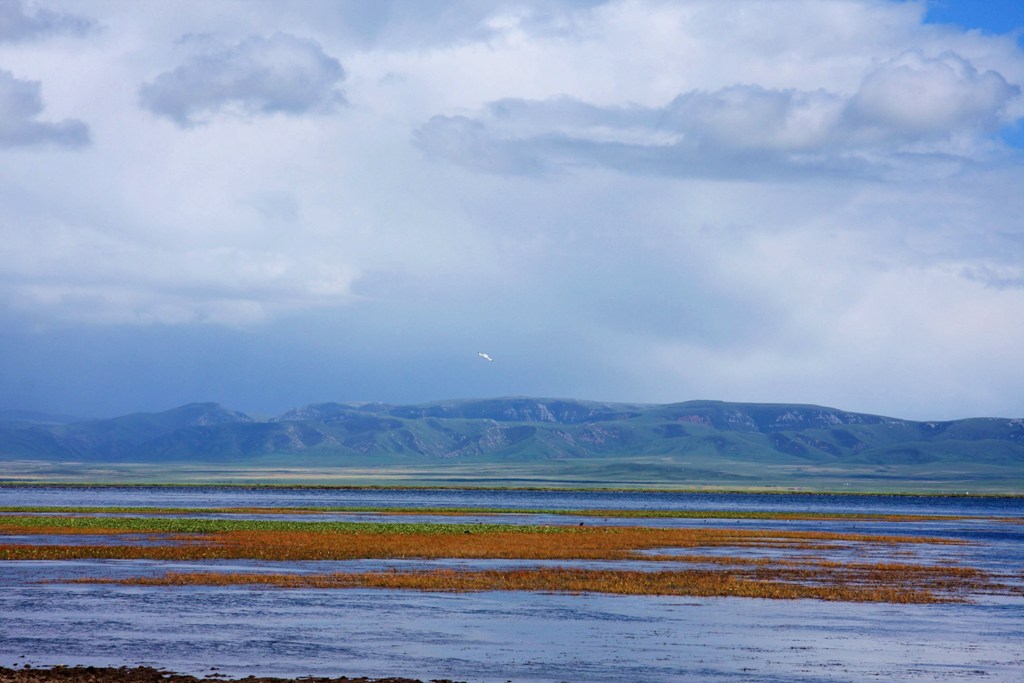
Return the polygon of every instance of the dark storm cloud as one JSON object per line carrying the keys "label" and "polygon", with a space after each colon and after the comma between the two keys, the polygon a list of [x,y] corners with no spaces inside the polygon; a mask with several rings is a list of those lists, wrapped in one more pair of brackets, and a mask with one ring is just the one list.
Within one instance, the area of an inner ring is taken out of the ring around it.
{"label": "dark storm cloud", "polygon": [[337,60],[326,54],[317,42],[282,33],[277,33],[269,37],[251,36],[234,45],[200,45],[200,52],[175,69],[162,73],[140,89],[140,101],[143,107],[157,115],[169,118],[182,127],[201,125],[217,114],[226,111],[235,111],[249,117],[279,113],[294,115],[312,113],[329,113],[345,103],[345,98],[338,86],[345,77],[345,71]]}
{"label": "dark storm cloud", "polygon": [[41,83],[34,81],[20,80],[9,72],[0,70],[0,147],[16,147],[49,143],[69,147],[80,147],[88,144],[90,140],[89,130],[84,122],[73,119],[67,119],[53,123],[36,120],[44,109],[41,94]]}
{"label": "dark storm cloud", "polygon": [[870,72],[852,96],[821,90],[770,89],[755,85],[737,85],[716,90],[684,92],[662,108],[600,107],[567,97],[539,101],[508,99],[492,103],[477,117],[435,116],[414,133],[416,142],[429,155],[479,170],[509,174],[537,174],[572,165],[606,166],[625,172],[697,177],[746,179],[824,174],[877,176],[912,160],[963,160],[976,148],[963,149],[964,136],[975,142],[1013,121],[1003,120],[1006,107],[1021,91],[996,71],[979,72],[971,63],[950,51],[934,59],[910,51]]}
{"label": "dark storm cloud", "polygon": [[56,34],[85,35],[96,28],[95,22],[86,18],[68,14],[64,14],[41,8],[30,11],[21,0],[0,0],[0,42],[13,42],[34,40]]}

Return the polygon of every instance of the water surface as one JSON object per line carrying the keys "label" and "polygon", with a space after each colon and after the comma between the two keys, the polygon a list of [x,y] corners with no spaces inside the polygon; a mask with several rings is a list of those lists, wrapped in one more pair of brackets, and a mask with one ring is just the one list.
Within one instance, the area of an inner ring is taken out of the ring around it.
{"label": "water surface", "polygon": [[[912,605],[860,604],[727,598],[642,597],[508,592],[452,594],[397,591],[78,585],[38,582],[71,577],[159,575],[167,571],[364,571],[368,569],[434,567],[476,568],[565,565],[665,568],[672,562],[545,563],[487,560],[311,562],[275,563],[252,561],[179,562],[86,560],[69,562],[0,562],[0,664],[151,665],[193,674],[261,675],[406,676],[423,679],[444,678],[481,683],[744,681],[1024,681],[1024,597],[982,596],[973,604]],[[1024,501],[1010,498],[983,498],[492,491],[284,489],[195,487],[123,488],[0,487],[0,505],[156,506],[160,507],[303,506],[488,507],[492,508],[718,510],[961,515],[967,519],[910,522],[675,519],[641,520],[544,515],[542,523],[631,524],[679,526],[713,525],[936,536],[968,541],[966,546],[912,546],[910,561],[960,564],[1019,574],[1024,564]],[[836,559],[885,561],[885,547],[860,558],[837,546]],[[368,519],[366,515],[331,514],[301,518]],[[537,523],[537,516],[500,517],[514,523]],[[496,521],[494,517],[467,516],[466,520]],[[436,520],[426,512],[408,520]],[[750,549],[749,553],[799,552]]]}

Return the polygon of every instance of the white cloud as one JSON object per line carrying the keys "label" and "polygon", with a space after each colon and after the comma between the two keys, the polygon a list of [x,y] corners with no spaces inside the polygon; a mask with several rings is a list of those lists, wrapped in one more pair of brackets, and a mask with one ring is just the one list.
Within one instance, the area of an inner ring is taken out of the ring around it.
{"label": "white cloud", "polygon": [[22,0],[0,0],[0,42],[8,41],[13,42],[34,40],[53,35],[61,34],[84,35],[96,30],[95,22],[85,17],[57,12],[44,8],[29,9]]}
{"label": "white cloud", "polygon": [[41,93],[41,83],[19,79],[9,72],[0,70],[0,147],[28,146],[48,143],[68,147],[80,147],[88,144],[90,140],[89,130],[85,123],[76,119],[66,119],[56,122],[45,122],[37,119],[44,109]]}
{"label": "white cloud", "polygon": [[767,89],[758,85],[735,85],[712,91],[691,91],[679,95],[664,107],[602,107],[564,97],[541,101],[503,100],[490,104],[477,116],[435,116],[417,131],[416,140],[428,154],[470,167],[495,172],[527,173],[569,165],[602,165],[628,172],[743,178],[801,174],[838,173],[858,175],[885,175],[895,163],[907,164],[907,155],[923,155],[922,164],[933,164],[935,154],[970,161],[989,154],[994,146],[989,137],[1007,118],[1007,106],[1021,91],[993,70],[980,73],[970,62],[950,51],[930,60],[917,52],[908,52],[870,72],[851,96],[820,89],[811,91]]}
{"label": "white cloud", "polygon": [[[1011,360],[1024,342],[1024,288],[995,289],[962,277],[957,267],[937,259],[928,264],[911,264],[918,256],[901,244],[905,236],[859,234],[848,227],[827,232],[807,224],[780,232],[722,236],[730,251],[715,250],[719,277],[747,290],[749,325],[732,344],[685,335],[654,335],[640,327],[618,327],[607,342],[614,358],[613,370],[632,379],[639,394],[661,386],[666,401],[672,394],[733,400],[809,402],[916,419],[946,419],[975,415],[1013,415],[1020,412],[1006,401],[1024,378],[1024,369]],[[891,251],[879,258],[878,242]]]}
{"label": "white cloud", "polygon": [[822,91],[767,90],[758,86],[734,86],[714,92],[692,92],[681,95],[662,110],[661,125],[676,130],[682,142],[693,136],[698,143],[726,149],[752,149],[790,151],[818,151],[831,144],[843,110],[843,99],[838,95]]}
{"label": "white cloud", "polygon": [[36,320],[48,318],[91,323],[143,324],[152,323],[176,324],[207,323],[238,325],[264,321],[274,314],[324,305],[336,306],[351,301],[350,287],[356,275],[348,266],[314,254],[284,253],[270,249],[200,248],[185,242],[178,245],[148,244],[114,235],[81,223],[70,224],[50,221],[27,226],[4,225],[6,240],[0,248],[0,266],[5,274],[5,285],[0,292],[6,306]]}
{"label": "white cloud", "polygon": [[[996,371],[1018,362],[1024,327],[1020,296],[1024,173],[1019,152],[1000,143],[999,127],[1024,117],[1024,54],[1013,39],[922,24],[925,3],[876,0],[686,0],[381,2],[182,0],[174,4],[47,0],[54,13],[87,12],[104,26],[81,39],[3,42],[0,57],[11,93],[0,96],[0,118],[23,144],[0,149],[0,315],[8,328],[138,329],[214,338],[219,324],[275,335],[267,348],[294,350],[299,327],[303,348],[324,350],[297,386],[319,386],[324,399],[347,399],[347,377],[359,377],[366,401],[514,393],[667,401],[698,397],[802,401],[933,418],[969,412],[1021,412],[1018,375]],[[462,346],[498,350],[515,370],[469,381],[451,360]],[[63,118],[93,140],[73,155],[60,147]]]}
{"label": "white cloud", "polygon": [[331,113],[346,101],[338,86],[345,77],[345,71],[337,60],[327,55],[315,41],[278,32],[269,37],[251,36],[234,45],[224,46],[204,37],[185,41],[199,51],[179,67],[159,75],[140,89],[140,100],[143,107],[158,115],[170,118],[182,128],[207,123],[213,117],[225,111],[236,111],[244,116],[282,114]]}
{"label": "white cloud", "polygon": [[1011,84],[1000,74],[991,70],[980,73],[970,62],[953,52],[946,52],[936,58],[928,58],[918,51],[910,51],[903,54],[867,75],[858,91],[849,102],[847,114],[855,130],[868,129],[886,137],[913,139],[931,136],[947,136],[963,130],[989,132],[1003,123],[1008,103],[1020,93],[1020,88]]}

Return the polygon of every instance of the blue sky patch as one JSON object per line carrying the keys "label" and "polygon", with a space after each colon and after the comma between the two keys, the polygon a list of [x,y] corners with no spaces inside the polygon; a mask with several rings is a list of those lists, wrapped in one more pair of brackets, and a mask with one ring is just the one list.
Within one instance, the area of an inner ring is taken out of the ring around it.
{"label": "blue sky patch", "polygon": [[1018,0],[933,0],[929,5],[925,20],[927,23],[946,24],[955,24],[966,29],[979,29],[986,33],[1003,34],[1015,31],[1024,34],[1024,2]]}

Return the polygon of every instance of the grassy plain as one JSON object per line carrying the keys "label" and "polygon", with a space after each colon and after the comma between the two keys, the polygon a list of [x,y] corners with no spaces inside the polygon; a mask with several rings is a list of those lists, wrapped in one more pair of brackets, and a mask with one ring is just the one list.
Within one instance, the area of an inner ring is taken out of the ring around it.
{"label": "grassy plain", "polygon": [[923,494],[1019,494],[1024,491],[1024,470],[961,462],[920,465],[851,465],[840,468],[811,464],[752,463],[718,458],[714,463],[721,471],[713,469],[711,461],[681,462],[669,456],[610,457],[528,462],[406,462],[350,463],[343,467],[314,462],[305,463],[294,457],[269,456],[240,463],[103,463],[0,460],[0,484],[83,484],[296,485],[363,487],[527,488],[766,492],[918,493]]}

